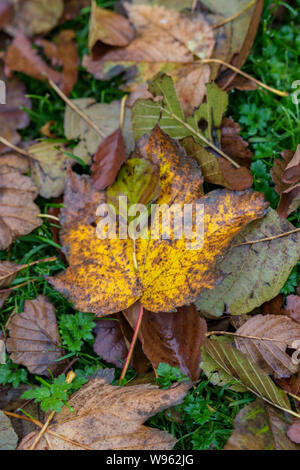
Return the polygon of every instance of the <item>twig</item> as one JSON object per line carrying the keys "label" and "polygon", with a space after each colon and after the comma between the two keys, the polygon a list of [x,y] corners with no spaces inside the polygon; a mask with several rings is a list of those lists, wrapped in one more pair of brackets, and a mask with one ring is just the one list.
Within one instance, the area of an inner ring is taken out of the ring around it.
{"label": "twig", "polygon": [[54,261],[58,259],[56,258],[58,257],[55,256],[51,257],[45,258],[30,262],[31,263],[21,265],[13,271],[5,275],[1,276],[0,277],[0,281],[2,281],[5,279],[27,267],[29,267],[40,263]]}
{"label": "twig", "polygon": [[211,331],[205,334],[208,337],[212,335],[221,334],[227,335],[240,337],[248,339],[261,340],[263,340],[273,342],[278,342],[283,344],[287,344],[285,342],[273,338],[261,337],[246,335],[241,334],[237,333],[230,332],[224,331]]}
{"label": "twig", "polygon": [[231,248],[233,248],[245,245],[258,243],[272,240],[276,239],[296,233],[300,231],[300,228],[295,228],[295,229],[285,232],[282,233],[277,235],[264,238],[261,239],[248,241],[233,245],[232,246]]}
{"label": "twig", "polygon": [[256,0],[252,0],[251,2],[239,11],[230,17],[227,18],[223,20],[216,24],[212,25],[213,30],[214,29],[224,25],[225,24],[234,20],[241,15],[246,11],[252,7],[256,2]]}
{"label": "twig", "polygon": [[123,369],[119,380],[119,384],[121,384],[122,379],[124,379],[126,375],[132,356],[136,342],[137,340],[141,325],[143,316],[143,312],[144,310],[142,305],[141,303],[137,321],[134,332],[129,349]]}
{"label": "twig", "polygon": [[14,290],[24,286],[32,282],[34,282],[38,280],[40,278],[35,278],[24,282],[8,288],[0,290],[0,294],[13,291]]}
{"label": "twig", "polygon": [[93,122],[91,121],[89,117],[74,104],[60,89],[50,78],[48,81],[50,85],[67,105],[69,106],[83,119],[103,138],[105,138],[106,137],[102,130]]}
{"label": "twig", "polygon": [[48,218],[56,221],[60,221],[61,220],[57,217],[49,214],[38,214],[38,217],[43,218]]}
{"label": "twig", "polygon": [[[47,419],[37,436],[30,448],[30,450],[34,450],[36,446],[47,430],[56,412],[54,409],[49,415]],[[70,384],[74,379],[76,375],[72,370],[71,372],[69,372],[66,378],[66,383]]]}
{"label": "twig", "polygon": [[13,144],[6,139],[4,137],[0,136],[0,142],[8,147],[9,147],[19,153],[31,159],[34,159],[34,157],[28,152]]}
{"label": "twig", "polygon": [[120,129],[122,130],[124,122],[125,114],[125,106],[128,95],[124,95],[121,101],[120,112]]}
{"label": "twig", "polygon": [[244,72],[238,68],[234,66],[219,59],[215,59],[211,58],[212,59],[201,59],[199,62],[203,64],[216,63],[223,65],[248,79],[253,81],[263,88],[277,95],[282,97],[287,96],[290,94],[287,92],[280,91],[274,88],[267,85]]}

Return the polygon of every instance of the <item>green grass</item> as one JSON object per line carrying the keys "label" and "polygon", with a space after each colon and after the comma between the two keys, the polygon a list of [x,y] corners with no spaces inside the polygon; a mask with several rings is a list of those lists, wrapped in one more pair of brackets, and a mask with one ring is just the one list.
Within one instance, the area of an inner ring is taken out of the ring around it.
{"label": "green grass", "polygon": [[[91,331],[93,323],[91,314],[84,316],[74,310],[66,300],[49,285],[45,277],[55,275],[65,267],[59,256],[51,231],[52,221],[44,219],[43,225],[27,236],[21,237],[11,246],[8,252],[0,252],[0,259],[7,259],[21,264],[52,256],[58,256],[56,261],[43,263],[26,268],[19,273],[13,284],[27,282],[26,286],[16,289],[10,296],[0,312],[0,326],[3,330],[8,319],[14,310],[21,313],[26,299],[33,299],[40,294],[46,295],[55,306],[66,355],[71,360],[76,358],[75,371],[82,382],[98,368],[108,365],[93,353]],[[283,149],[295,149],[300,140],[300,120],[299,107],[292,103],[291,97],[281,98],[263,90],[259,89],[247,92],[231,91],[230,96],[230,114],[242,127],[242,136],[249,142],[254,154],[252,169],[255,189],[263,192],[274,208],[278,201],[270,175],[270,168]],[[179,439],[176,449],[219,449],[223,447],[233,427],[233,418],[239,410],[254,398],[250,393],[243,394],[210,385],[203,375],[200,382],[187,396],[183,404],[170,411],[164,412],[150,419],[149,425],[171,432]],[[277,23],[271,14],[270,5],[283,2],[267,0],[254,46],[243,70],[271,86],[292,92],[292,81],[299,79],[300,34],[297,28],[297,15],[300,10],[300,0],[294,2],[293,7],[287,6],[287,13],[283,22]],[[29,140],[41,137],[39,129],[52,119],[55,123],[52,129],[59,138],[64,138],[63,124],[64,104],[47,85],[21,74],[32,100],[32,109],[27,111],[32,121],[30,126],[22,131],[22,139]],[[0,383],[12,383],[14,387],[23,382],[39,386],[40,392],[34,392],[37,396],[42,395],[47,403],[59,407],[59,400],[65,401],[66,397],[58,379],[50,378],[47,385],[21,367],[9,362],[0,368]],[[96,80],[84,70],[80,69],[78,82],[70,97],[92,97],[101,102],[109,102],[122,96],[119,86],[122,82],[121,76],[107,83]],[[50,39],[62,28],[75,28],[80,57],[87,52],[87,43],[89,10],[85,9],[77,19],[66,23],[52,32]],[[294,292],[299,281],[300,271],[299,266],[294,268],[283,290],[284,295]],[[41,213],[46,213],[54,203],[38,198]],[[176,372],[172,375],[167,371],[162,371],[162,383],[166,384],[176,378]],[[292,223],[299,226],[300,210],[288,217]],[[127,381],[136,376],[132,368],[127,375]],[[107,7],[112,6],[111,2],[98,2]],[[120,374],[120,370],[116,370],[116,379]],[[51,393],[56,394],[52,401]]]}

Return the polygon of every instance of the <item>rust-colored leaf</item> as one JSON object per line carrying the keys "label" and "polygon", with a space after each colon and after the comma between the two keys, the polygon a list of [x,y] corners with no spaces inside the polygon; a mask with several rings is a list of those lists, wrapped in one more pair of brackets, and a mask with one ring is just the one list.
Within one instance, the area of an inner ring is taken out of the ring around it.
{"label": "rust-colored leaf", "polygon": [[[61,239],[70,264],[68,269],[49,281],[55,288],[70,299],[78,310],[94,312],[100,315],[117,312],[126,309],[140,298],[144,308],[154,312],[171,311],[177,307],[194,302],[202,288],[212,288],[218,279],[214,269],[217,260],[224,254],[232,239],[246,224],[255,219],[263,216],[267,205],[261,194],[249,191],[243,192],[235,192],[224,190],[215,190],[202,198],[202,180],[201,173],[196,161],[187,156],[179,144],[161,131],[158,126],[148,135],[143,137],[137,144],[134,156],[147,159],[160,167],[161,194],[155,203],[171,205],[176,204],[177,210],[181,210],[183,204],[203,204],[205,208],[204,213],[204,241],[197,245],[194,226],[193,249],[189,249],[191,240],[185,238],[175,239],[173,227],[169,239],[163,239],[160,232],[158,239],[137,238],[135,245],[135,258],[132,239],[107,238],[99,240],[99,226],[95,230],[96,208],[89,201],[87,210],[83,201],[77,195],[77,200],[72,200],[73,190],[66,189],[65,202],[66,209],[62,213],[62,228]],[[82,178],[74,176],[77,186],[87,185],[86,192],[91,193],[87,177]],[[153,231],[161,232],[161,224],[158,216],[151,226]],[[98,193],[98,200],[104,197],[103,193]]]}
{"label": "rust-colored leaf", "polygon": [[[48,429],[68,438],[72,435],[72,440],[79,444],[75,445],[51,434],[46,431],[45,435],[36,446],[36,450],[48,450],[47,440],[51,445],[53,450],[80,450],[82,445],[95,450],[171,450],[177,440],[165,431],[152,428],[142,425],[145,421],[155,414],[171,406],[181,403],[186,395],[189,386],[185,384],[180,384],[168,390],[161,390],[156,386],[147,384],[143,385],[135,385],[128,387],[110,386],[104,378],[95,378],[79,390],[69,399],[68,404],[75,410],[71,412],[69,407],[64,406],[61,412],[56,414]],[[19,447],[20,450],[28,450],[37,435],[35,431],[24,438]]]}
{"label": "rust-colored leaf", "polygon": [[98,41],[113,46],[127,46],[134,36],[134,32],[127,18],[110,10],[98,7],[96,1],[92,0],[92,4],[89,31],[89,49],[91,53],[94,47]]}
{"label": "rust-colored leaf", "polygon": [[221,147],[224,152],[228,155],[233,158],[233,160],[243,166],[250,167],[253,154],[248,147],[249,144],[239,135],[241,128],[239,124],[235,122],[230,118],[224,117],[222,121],[221,130]]}
{"label": "rust-colored leaf", "polygon": [[64,0],[64,11],[62,17],[60,18],[60,22],[62,23],[66,21],[68,21],[77,17],[82,9],[90,6],[90,0]]}
{"label": "rust-colored leaf", "polygon": [[13,362],[25,365],[31,373],[49,376],[49,370],[53,373],[58,372],[63,366],[62,361],[56,362],[64,353],[62,349],[56,322],[55,311],[54,307],[45,296],[40,295],[34,300],[26,300],[23,312],[19,314],[15,313],[10,319],[8,327],[9,333],[9,337],[6,343],[7,351],[11,353],[10,357]]}
{"label": "rust-colored leaf", "polygon": [[94,329],[95,340],[93,346],[94,351],[106,361],[113,364],[117,367],[121,368],[127,355],[128,350],[125,342],[123,334],[118,321],[114,319],[100,319],[96,321],[96,326]]}
{"label": "rust-colored leaf", "polygon": [[[151,362],[154,368],[158,367],[159,363],[167,363],[173,366],[179,367],[183,373],[189,376],[194,382],[199,378],[201,357],[201,348],[205,342],[207,328],[205,319],[201,318],[195,307],[192,305],[178,308],[176,312],[162,313],[155,313],[145,310],[143,314],[143,320],[139,334],[139,338],[142,344],[143,350],[146,355]],[[136,303],[123,312],[133,329],[135,328],[139,309],[139,303]]]}
{"label": "rust-colored leaf", "polygon": [[252,336],[266,338],[277,341],[272,341],[246,338],[235,336],[235,343],[238,349],[247,354],[266,372],[273,375],[276,378],[280,378],[289,377],[300,369],[298,364],[286,353],[287,348],[296,349],[296,344],[300,339],[300,326],[295,322],[286,316],[282,315],[256,315],[249,320],[237,330],[238,334],[244,336]]}
{"label": "rust-colored leaf", "polygon": [[10,20],[12,16],[13,10],[13,0],[2,0],[1,4],[0,5],[0,29],[2,29]]}
{"label": "rust-colored leaf", "polygon": [[94,187],[98,190],[102,190],[111,185],[115,180],[121,166],[126,161],[126,148],[121,128],[119,128],[103,140],[100,144],[95,155],[93,160],[91,181]]}

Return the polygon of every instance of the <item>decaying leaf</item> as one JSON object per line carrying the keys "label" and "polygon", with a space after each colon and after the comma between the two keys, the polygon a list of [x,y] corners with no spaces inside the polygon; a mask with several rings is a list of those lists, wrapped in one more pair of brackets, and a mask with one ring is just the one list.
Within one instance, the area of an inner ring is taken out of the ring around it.
{"label": "decaying leaf", "polygon": [[49,370],[53,373],[58,371],[62,366],[62,361],[55,362],[64,355],[62,348],[56,322],[55,311],[54,307],[45,296],[40,295],[34,300],[26,300],[23,313],[18,314],[14,314],[11,318],[8,326],[9,334],[6,344],[11,360],[16,363],[25,365],[31,373],[49,376]]}
{"label": "decaying leaf", "polygon": [[13,11],[13,0],[2,0],[1,4],[0,5],[0,29],[2,29],[11,19]]}
{"label": "decaying leaf", "polygon": [[217,341],[209,339],[203,348],[215,363],[215,371],[223,370],[230,376],[234,378],[249,390],[269,403],[278,408],[288,411],[291,409],[288,395],[281,389],[276,386],[266,372],[265,372],[256,364],[252,360],[249,356],[242,353],[226,342]]}
{"label": "decaying leaf", "polygon": [[[177,309],[177,312],[165,313],[153,313],[148,311],[144,311],[139,337],[145,354],[151,362],[154,368],[158,367],[159,363],[165,363],[179,367],[184,374],[190,376],[193,381],[198,380],[200,371],[201,348],[205,342],[207,328],[205,320],[200,317],[194,306],[185,306]],[[139,308],[139,302],[122,312],[134,330],[137,320]]]}
{"label": "decaying leaf", "polygon": [[[10,286],[9,285],[12,283],[21,267],[21,265],[16,264],[12,262],[8,261],[4,260],[6,261],[0,261],[0,285],[1,289],[5,288]],[[0,307],[1,309],[8,296],[9,296],[9,292],[1,292],[1,290],[0,291]]]}
{"label": "decaying leaf", "polygon": [[291,319],[283,315],[255,315],[239,328],[236,333],[241,335],[267,338],[279,341],[272,341],[252,339],[241,337],[235,337],[235,344],[238,349],[248,355],[266,372],[276,378],[290,377],[294,373],[298,372],[300,368],[286,352],[287,349],[296,349],[295,344],[300,341],[300,326]]}
{"label": "decaying leaf", "polygon": [[296,211],[300,204],[300,144],[299,144],[295,153],[287,150],[282,153],[282,159],[275,159],[273,167],[271,170],[271,174],[273,181],[275,184],[275,189],[280,196],[280,200],[277,209],[279,215],[286,218],[290,213]]}
{"label": "decaying leaf", "polygon": [[[68,106],[66,106],[64,125],[65,135],[67,139],[80,139],[79,144],[73,149],[73,153],[82,159],[85,163],[89,164],[92,158],[95,154],[103,138],[76,113]],[[110,104],[104,103],[96,103],[94,99],[90,98],[81,98],[72,101],[103,131],[106,136],[110,135],[118,129],[120,124],[120,101],[114,101]],[[126,145],[127,155],[134,149],[134,140],[132,135],[131,116],[131,111],[126,107],[125,116],[122,132]]]}
{"label": "decaying leaf", "polygon": [[89,51],[92,53],[94,47],[98,41],[113,46],[126,46],[134,38],[134,32],[127,18],[110,10],[98,7],[96,1],[94,0],[92,2],[89,31]]}
{"label": "decaying leaf", "polygon": [[15,153],[10,151],[8,152],[0,155],[0,167],[7,166],[8,166],[17,170],[24,174],[29,170],[29,159],[26,157]]}
{"label": "decaying leaf", "polygon": [[101,142],[93,159],[91,180],[94,187],[98,190],[102,190],[113,184],[122,164],[126,161],[126,145],[123,137],[121,128],[119,128],[108,136]]}
{"label": "decaying leaf", "polygon": [[[127,308],[140,298],[144,308],[154,312],[171,311],[177,307],[193,302],[204,287],[211,288],[219,278],[214,271],[216,262],[225,252],[233,237],[250,221],[264,215],[266,204],[261,194],[249,191],[243,192],[233,192],[225,190],[216,190],[201,198],[202,192],[202,179],[200,170],[196,162],[185,154],[184,150],[157,127],[137,143],[134,156],[147,159],[160,167],[161,194],[155,203],[163,205],[165,211],[169,206],[177,204],[177,210],[181,214],[182,204],[202,203],[205,207],[203,225],[205,237],[199,241],[193,222],[193,235],[188,240],[184,235],[177,239],[174,235],[174,226],[168,240],[161,232],[161,222],[159,216],[152,223],[151,230],[158,235],[149,239],[137,238],[134,257],[132,238],[104,238],[99,225],[95,228],[86,222],[88,215],[84,216],[83,220],[71,221],[70,226],[65,226],[63,221],[62,240],[70,265],[68,269],[49,281],[55,288],[70,299],[78,310],[94,312],[100,315],[117,312]],[[71,200],[67,187],[66,198]],[[74,211],[74,200],[69,210]],[[179,229],[176,221],[175,230]]]}
{"label": "decaying leaf", "polygon": [[[6,85],[6,104],[0,104],[0,120],[1,136],[5,138],[10,142],[16,145],[20,141],[20,137],[16,129],[24,129],[29,123],[29,116],[25,111],[20,109],[20,107],[31,108],[31,100],[25,96],[26,92],[24,84],[16,77],[7,78],[4,73],[2,64],[0,62],[0,79],[4,81]],[[4,144],[0,143],[0,154],[9,149]]]}
{"label": "decaying leaf", "polygon": [[[188,92],[183,80],[193,83],[198,79],[204,84],[205,80],[209,78],[209,68],[200,73],[194,68],[190,69],[190,65],[194,60],[194,55],[202,59],[210,57],[214,46],[213,31],[200,13],[181,13],[175,10],[169,10],[162,6],[141,5],[127,3],[123,4],[131,21],[137,33],[136,37],[128,46],[121,48],[116,48],[99,57],[96,53],[92,57],[84,56],[83,64],[97,79],[108,79],[121,72],[126,70],[128,75],[127,87],[131,92],[142,82],[147,81],[160,71],[166,71],[170,72],[184,66],[188,67],[185,71],[181,71],[178,88],[179,96],[183,95],[182,103],[188,110],[198,106],[203,96],[203,91],[195,93]],[[187,101],[187,92],[189,97],[193,101]]]}
{"label": "decaying leaf", "polygon": [[17,446],[18,440],[18,438],[13,428],[9,418],[1,411],[0,412],[0,449],[1,451],[10,450],[15,450]]}
{"label": "decaying leaf", "polygon": [[96,321],[96,326],[94,329],[95,340],[93,346],[94,351],[106,361],[113,364],[117,367],[121,368],[127,355],[128,351],[124,337],[118,321],[114,319],[100,319]]}
{"label": "decaying leaf", "polygon": [[6,362],[6,349],[4,341],[0,339],[0,364],[5,364]]}
{"label": "decaying leaf", "polygon": [[[161,390],[157,387],[152,385],[136,385],[128,387],[111,386],[102,378],[95,378],[83,387],[70,398],[68,404],[74,409],[73,413],[68,407],[64,406],[61,412],[55,416],[50,425],[49,429],[78,443],[78,446],[65,441],[46,432],[47,439],[53,450],[80,450],[83,445],[95,450],[113,449],[118,450],[171,450],[177,440],[167,432],[148,427],[143,425],[146,420],[158,412],[182,402],[190,385],[180,384],[168,390]],[[18,449],[23,450],[29,449],[37,433],[30,433],[21,443]],[[47,441],[43,437],[36,446],[36,450],[44,450],[48,448]]]}
{"label": "decaying leaf", "polygon": [[[287,436],[288,436],[290,440],[297,444],[300,444],[300,421],[299,419],[293,423],[289,428],[287,432]],[[297,446],[297,449],[300,449],[300,446]]]}
{"label": "decaying leaf", "polygon": [[38,189],[33,183],[29,177],[23,175],[15,168],[5,165],[0,165],[0,193],[1,197],[0,212],[0,249],[7,249],[13,241],[18,237],[29,233],[42,224],[41,218],[38,217],[40,211],[38,206],[33,202],[38,193]]}
{"label": "decaying leaf", "polygon": [[196,303],[198,309],[203,313],[210,316],[220,316],[225,312],[235,315],[240,315],[249,312],[277,295],[285,283],[293,267],[299,259],[300,239],[299,232],[287,236],[259,243],[235,246],[246,241],[262,239],[269,236],[274,236],[293,229],[293,225],[278,216],[273,209],[269,209],[266,217],[250,224],[233,240],[233,247],[218,266],[223,276],[224,280],[212,290],[204,290],[200,295]]}
{"label": "decaying leaf", "polygon": [[300,450],[300,447],[293,444],[286,434],[286,432],[292,420],[290,416],[286,413],[281,412],[273,407],[270,406],[258,398],[256,401],[248,405],[239,412],[234,421],[234,430],[224,449],[227,450]]}
{"label": "decaying leaf", "polygon": [[82,9],[90,6],[90,0],[64,0],[64,11],[62,17],[61,16],[60,22],[68,21],[77,17]]}
{"label": "decaying leaf", "polygon": [[48,32],[58,24],[58,21],[62,14],[64,6],[63,4],[63,0],[51,0],[50,2],[47,0],[14,0],[14,7],[13,28],[22,30],[26,35],[30,36],[38,34],[43,34]]}
{"label": "decaying leaf", "polygon": [[291,318],[299,324],[300,324],[300,297],[297,295],[290,294],[292,295],[287,296],[286,300],[286,304],[285,313]]}
{"label": "decaying leaf", "polygon": [[45,198],[58,197],[63,193],[67,175],[67,166],[76,163],[74,159],[68,158],[64,151],[65,150],[64,146],[50,142],[44,141],[29,147],[27,150],[33,157],[30,162],[31,170],[31,176],[33,181],[39,189],[39,194]]}

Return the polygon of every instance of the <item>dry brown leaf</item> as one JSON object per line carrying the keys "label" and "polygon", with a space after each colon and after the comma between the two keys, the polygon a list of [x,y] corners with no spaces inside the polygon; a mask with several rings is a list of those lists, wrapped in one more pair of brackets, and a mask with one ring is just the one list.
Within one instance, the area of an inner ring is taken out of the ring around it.
{"label": "dry brown leaf", "polygon": [[11,19],[13,11],[13,0],[2,0],[1,4],[0,5],[0,29],[2,29]]}
{"label": "dry brown leaf", "polygon": [[60,339],[56,322],[55,309],[54,307],[45,296],[40,295],[34,300],[26,300],[23,312],[19,314],[14,314],[10,319],[8,327],[9,333],[9,337],[6,342],[7,349],[13,362],[26,366],[31,373],[49,376],[49,370],[53,373],[57,372],[64,367],[63,361],[55,362],[64,355],[61,345]]}
{"label": "dry brown leaf", "polygon": [[236,162],[243,166],[250,167],[253,154],[248,147],[249,144],[239,135],[241,128],[239,124],[235,122],[230,118],[226,117],[223,117],[221,128],[221,147],[224,152],[228,155]]}
{"label": "dry brown leaf", "polygon": [[251,357],[255,363],[259,365],[265,372],[272,375],[276,378],[287,378],[296,373],[300,369],[299,364],[295,363],[290,356],[286,353],[287,348],[296,349],[295,343],[300,340],[300,326],[291,319],[283,315],[255,315],[235,332],[240,335],[262,337],[271,339],[275,339],[278,341],[272,341],[244,338],[236,336],[235,341],[236,347],[243,352]]}
{"label": "dry brown leaf", "polygon": [[292,294],[287,296],[286,301],[285,313],[291,318],[295,321],[300,324],[300,297],[297,295]]}
{"label": "dry brown leaf", "polygon": [[[0,261],[0,289],[8,287],[13,281],[16,277],[17,274],[20,269],[21,265],[16,264],[9,261]],[[0,291],[0,308],[2,308],[4,303],[9,296],[9,292],[1,292],[1,289]]]}
{"label": "dry brown leaf", "polygon": [[300,444],[300,420],[298,419],[290,426],[287,432],[287,435],[291,441],[297,444]]}
{"label": "dry brown leaf", "polygon": [[77,17],[82,9],[90,6],[90,0],[64,0],[64,11],[62,17],[60,18],[60,22],[62,23],[66,21],[68,21]]}
{"label": "dry brown leaf", "polygon": [[93,346],[94,351],[106,361],[113,364],[117,367],[121,368],[127,355],[128,351],[124,337],[118,321],[113,319],[100,319],[96,321],[96,326],[93,331],[95,336],[95,340]]}
{"label": "dry brown leaf", "polygon": [[[145,421],[155,414],[171,406],[181,403],[186,395],[189,385],[181,384],[167,390],[161,390],[157,387],[152,385],[135,385],[128,387],[110,386],[104,378],[95,378],[85,385],[68,400],[68,404],[73,408],[74,413],[65,405],[60,413],[56,414],[48,429],[77,442],[78,446],[67,442],[46,432],[47,439],[54,450],[80,450],[80,443],[94,450],[171,450],[177,440],[167,432],[142,425]],[[19,450],[28,450],[37,435],[36,431],[28,435],[20,444]],[[43,437],[36,446],[36,450],[48,450],[47,440]]]}
{"label": "dry brown leaf", "polygon": [[38,189],[33,183],[29,177],[22,175],[19,171],[12,167],[6,165],[0,166],[0,194],[1,198],[0,211],[0,249],[7,249],[13,241],[18,237],[29,233],[42,224],[41,218],[38,217],[40,211],[38,206],[33,202],[38,193]]}
{"label": "dry brown leaf", "polygon": [[126,161],[126,145],[123,137],[121,128],[118,128],[117,130],[108,136],[101,142],[93,159],[91,181],[96,190],[102,190],[113,184],[119,171],[121,166]]}
{"label": "dry brown leaf", "polygon": [[14,16],[12,22],[12,27],[14,31],[22,30],[26,35],[30,36],[38,34],[44,34],[48,32],[58,24],[59,19],[62,15],[64,6],[63,4],[63,0],[14,0]]}
{"label": "dry brown leaf", "polygon": [[210,67],[207,65],[202,66],[193,63],[192,65],[184,67],[174,71],[172,75],[175,83],[175,88],[185,115],[192,115],[195,110],[202,102],[206,94],[206,85],[209,81],[210,77]]}
{"label": "dry brown leaf", "polygon": [[127,18],[110,10],[98,7],[96,1],[92,0],[92,4],[89,31],[89,36],[88,43],[90,52],[92,53],[94,47],[98,41],[113,46],[126,46],[134,38],[134,32]]}
{"label": "dry brown leaf", "polygon": [[278,294],[277,296],[270,300],[262,304],[261,309],[262,314],[265,315],[271,314],[276,315],[284,315],[285,313],[285,309],[283,308],[284,298],[283,294]]}
{"label": "dry brown leaf", "polygon": [[[0,135],[15,145],[19,143],[20,139],[17,129],[22,129],[28,126],[30,120],[28,115],[25,111],[20,109],[21,105],[26,108],[31,108],[31,102],[29,98],[25,97],[26,91],[24,84],[16,77],[7,78],[4,73],[2,63],[0,63],[0,79],[6,83],[6,104],[0,104]],[[8,149],[4,144],[0,143],[0,154],[10,149]]]}
{"label": "dry brown leaf", "polygon": [[[176,312],[164,313],[162,312],[158,314],[145,310],[143,314],[143,318],[139,334],[139,338],[142,344],[143,350],[146,355],[151,362],[154,368],[158,367],[159,363],[167,363],[173,366],[179,367],[184,374],[190,376],[193,381],[198,380],[200,373],[201,349],[206,338],[207,327],[205,319],[201,318],[195,307],[192,305],[178,308]],[[137,303],[122,312],[134,330],[135,328],[140,306],[141,304]]]}
{"label": "dry brown leaf", "polygon": [[17,154],[13,152],[7,152],[7,153],[0,155],[0,167],[4,166],[8,166],[17,170],[24,174],[29,170],[29,160],[27,157]]}

